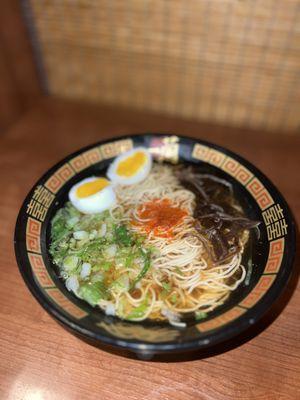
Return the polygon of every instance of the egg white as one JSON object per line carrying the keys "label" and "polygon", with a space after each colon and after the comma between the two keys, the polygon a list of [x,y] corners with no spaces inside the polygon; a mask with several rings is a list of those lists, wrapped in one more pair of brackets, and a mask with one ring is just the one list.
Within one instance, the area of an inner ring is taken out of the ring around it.
{"label": "egg white", "polygon": [[84,179],[73,186],[69,192],[69,199],[72,204],[76,209],[85,214],[89,214],[98,213],[103,211],[112,207],[116,204],[116,196],[113,188],[110,184],[104,188],[96,193],[90,196],[82,198],[79,198],[76,193],[78,188],[85,183],[91,182],[97,180],[97,177],[90,177],[85,179]]}
{"label": "egg white", "polygon": [[[114,183],[125,185],[129,185],[136,184],[144,180],[149,174],[152,167],[152,156],[146,148],[142,147],[137,147],[124,153],[115,158],[109,167],[107,173],[107,177]],[[131,156],[137,152],[143,152],[146,157],[146,161],[142,166],[133,176],[127,177],[117,174],[117,170],[119,163]]]}

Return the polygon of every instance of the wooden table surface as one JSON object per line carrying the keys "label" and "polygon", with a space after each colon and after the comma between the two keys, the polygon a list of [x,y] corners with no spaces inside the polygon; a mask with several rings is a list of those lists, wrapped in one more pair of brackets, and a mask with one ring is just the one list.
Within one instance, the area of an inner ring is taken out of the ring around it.
{"label": "wooden table surface", "polygon": [[[61,400],[78,399],[83,400],[154,399],[300,399],[300,293],[296,278],[291,281],[285,300],[287,304],[277,319],[258,335],[237,348],[208,358],[183,356],[167,362],[164,358],[147,362],[94,348],[76,338],[59,326],[39,305],[29,293],[18,272],[13,250],[13,231],[18,210],[27,192],[44,171],[69,153],[83,146],[118,134],[148,131],[160,131],[185,134],[213,141],[241,154],[256,165],[269,176],[285,196],[297,218],[300,214],[300,187],[299,180],[300,138],[259,134],[245,131],[220,128],[153,115],[105,107],[83,106],[56,100],[45,99],[0,137],[0,327],[0,400]],[[299,269],[299,256],[296,265]]]}

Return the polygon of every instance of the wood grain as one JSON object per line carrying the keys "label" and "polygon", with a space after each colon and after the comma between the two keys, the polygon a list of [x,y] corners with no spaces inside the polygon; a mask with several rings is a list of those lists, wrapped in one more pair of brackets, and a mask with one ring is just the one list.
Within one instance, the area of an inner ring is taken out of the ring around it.
{"label": "wood grain", "polygon": [[300,215],[299,164],[300,139],[265,135],[261,133],[217,127],[154,115],[106,107],[91,107],[55,100],[45,99],[39,106],[27,114],[0,138],[0,222],[0,398],[4,400],[122,400],[159,399],[186,400],[203,399],[207,400],[244,399],[300,399],[300,297],[299,286],[294,292],[287,305],[277,319],[264,331],[241,346],[209,358],[182,356],[175,362],[159,358],[149,362],[124,357],[114,352],[108,352],[94,348],[76,338],[54,322],[30,295],[19,274],[13,252],[13,231],[18,210],[26,193],[43,172],[57,161],[74,150],[101,139],[125,133],[148,131],[160,131],[182,133],[216,142],[240,153],[264,171],[284,194],[296,216]]}

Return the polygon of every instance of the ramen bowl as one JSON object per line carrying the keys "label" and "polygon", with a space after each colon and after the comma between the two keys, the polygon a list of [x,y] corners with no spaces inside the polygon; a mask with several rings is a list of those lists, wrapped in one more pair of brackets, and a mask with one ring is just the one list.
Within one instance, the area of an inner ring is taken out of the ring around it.
{"label": "ramen bowl", "polygon": [[[26,198],[20,210],[15,229],[15,254],[21,274],[31,293],[48,313],[66,328],[78,336],[100,347],[107,345],[120,349],[127,350],[146,357],[159,353],[168,353],[195,350],[205,351],[243,334],[264,317],[286,286],[292,271],[295,248],[295,223],[285,200],[272,183],[255,167],[243,158],[224,148],[211,143],[182,136],[151,133],[131,136],[126,136],[100,142],[80,150],[68,156],[45,173],[33,187]],[[231,184],[236,198],[239,202],[245,215],[252,220],[259,221],[258,233],[251,232],[243,256],[242,262],[247,272],[245,279],[223,304],[216,308],[199,321],[190,320],[185,327],[173,326],[163,321],[146,320],[139,322],[131,322],[107,315],[98,308],[94,308],[68,291],[60,276],[49,252],[50,242],[51,221],[56,212],[67,202],[70,188],[79,181],[90,176],[104,174],[111,161],[117,156],[128,150],[140,146],[146,147],[156,160],[168,163],[175,168],[176,164],[192,165]]]}

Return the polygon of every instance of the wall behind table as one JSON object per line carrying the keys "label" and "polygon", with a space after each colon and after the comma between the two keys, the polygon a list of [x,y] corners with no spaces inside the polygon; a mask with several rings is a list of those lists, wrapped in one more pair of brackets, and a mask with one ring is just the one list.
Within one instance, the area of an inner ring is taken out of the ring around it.
{"label": "wall behind table", "polygon": [[28,109],[33,105],[41,94],[41,90],[34,61],[29,37],[22,15],[20,4],[18,0],[1,0],[0,17],[0,135],[13,123]]}
{"label": "wall behind table", "polygon": [[27,0],[32,12],[31,24],[35,27],[41,51],[50,93],[63,97],[130,106],[234,126],[242,126],[294,133],[299,132],[300,120],[299,104],[300,100],[300,0],[188,0],[113,0]]}

